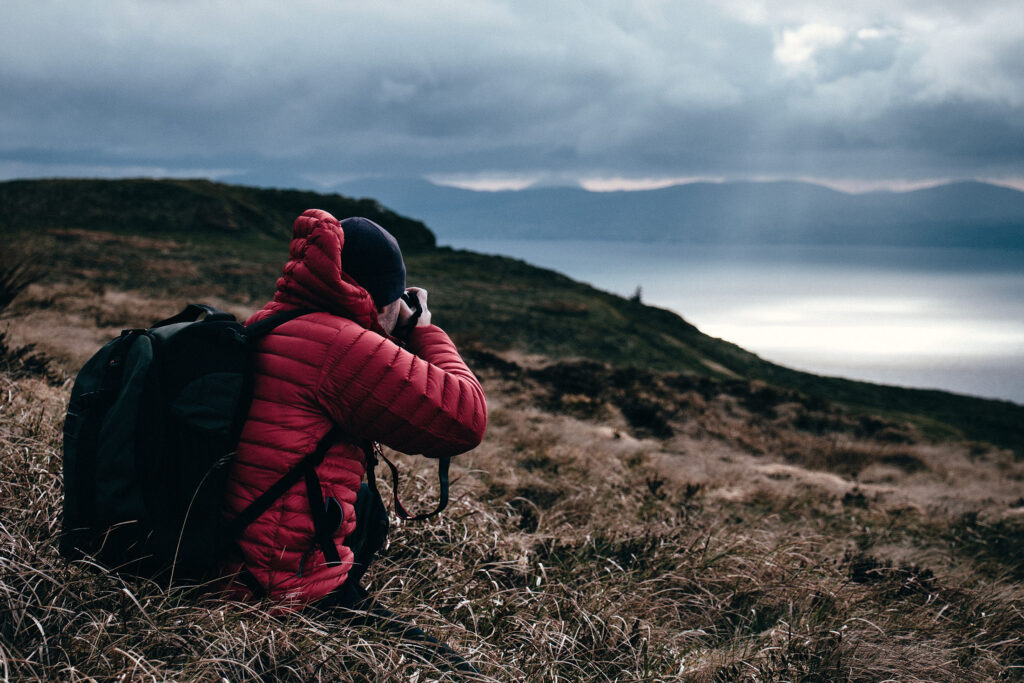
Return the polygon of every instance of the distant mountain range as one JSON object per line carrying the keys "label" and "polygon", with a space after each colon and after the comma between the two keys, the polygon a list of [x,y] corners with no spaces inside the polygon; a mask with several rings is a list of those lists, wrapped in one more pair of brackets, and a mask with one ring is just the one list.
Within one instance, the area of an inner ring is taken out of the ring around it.
{"label": "distant mountain range", "polygon": [[372,197],[398,212],[419,217],[436,233],[440,241],[463,238],[556,239],[614,239],[721,244],[876,245],[1024,248],[1024,192],[979,182],[958,182],[916,191],[849,194],[805,182],[775,182],[694,183],[646,191],[593,192],[578,188],[529,188],[517,191],[484,192],[437,185],[423,179],[364,179],[344,183],[334,189],[353,197]]}

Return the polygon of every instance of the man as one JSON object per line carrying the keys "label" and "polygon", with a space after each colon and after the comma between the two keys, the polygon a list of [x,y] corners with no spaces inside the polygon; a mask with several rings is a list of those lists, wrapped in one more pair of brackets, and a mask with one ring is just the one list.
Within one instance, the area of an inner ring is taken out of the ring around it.
{"label": "man", "polygon": [[386,230],[363,217],[340,221],[323,210],[307,210],[295,222],[289,256],[273,299],[247,321],[251,323],[275,313],[297,309],[315,311],[280,325],[259,342],[255,355],[253,400],[229,474],[225,508],[225,519],[232,519],[323,442],[327,454],[312,475],[299,481],[245,529],[228,570],[241,578],[236,589],[299,605],[315,602],[358,608],[364,593],[357,582],[386,534],[386,516],[379,498],[362,486],[371,441],[405,452],[434,457],[456,455],[480,444],[486,425],[486,403],[480,384],[463,362],[450,338],[431,322],[426,290],[411,289],[423,309],[412,327],[413,310],[401,298],[406,291],[405,266],[397,241]]}

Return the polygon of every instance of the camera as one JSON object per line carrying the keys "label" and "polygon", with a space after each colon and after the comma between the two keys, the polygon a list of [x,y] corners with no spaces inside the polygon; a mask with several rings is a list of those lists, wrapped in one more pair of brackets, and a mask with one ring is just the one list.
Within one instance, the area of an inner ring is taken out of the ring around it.
{"label": "camera", "polygon": [[402,299],[413,311],[414,319],[418,317],[422,312],[422,307],[419,298],[416,293],[408,290],[406,290],[401,297]]}
{"label": "camera", "polygon": [[401,298],[410,308],[412,312],[410,316],[403,325],[401,330],[397,336],[404,337],[415,327],[423,311],[422,305],[416,292],[407,290],[402,294]]}

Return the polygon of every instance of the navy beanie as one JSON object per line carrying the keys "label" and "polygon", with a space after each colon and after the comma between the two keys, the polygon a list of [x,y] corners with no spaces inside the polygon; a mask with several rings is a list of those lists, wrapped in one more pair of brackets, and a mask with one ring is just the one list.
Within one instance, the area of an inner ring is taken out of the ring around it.
{"label": "navy beanie", "polygon": [[381,226],[365,218],[353,217],[342,220],[340,224],[344,232],[344,241],[341,253],[343,271],[352,277],[370,293],[376,307],[380,309],[400,298],[406,288],[406,269],[397,240]]}

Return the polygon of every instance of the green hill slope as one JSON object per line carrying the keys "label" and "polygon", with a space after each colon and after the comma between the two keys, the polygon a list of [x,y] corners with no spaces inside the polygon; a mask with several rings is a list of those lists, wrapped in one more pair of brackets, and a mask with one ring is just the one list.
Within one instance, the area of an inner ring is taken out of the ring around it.
{"label": "green hill slope", "polygon": [[421,222],[401,216],[368,199],[356,200],[336,194],[320,194],[306,191],[266,189],[229,185],[202,180],[158,180],[148,179],[106,180],[58,179],[0,182],[0,232],[48,229],[101,229],[121,233],[172,236],[235,236],[250,239],[268,238],[278,240],[287,238],[292,220],[306,208],[320,208],[339,216],[361,215],[386,225],[408,251],[433,248],[435,237]]}
{"label": "green hill slope", "polygon": [[303,209],[318,207],[340,216],[362,215],[382,223],[398,237],[407,253],[410,282],[430,289],[435,320],[467,348],[541,355],[554,359],[581,358],[619,366],[711,376],[721,379],[761,380],[864,412],[874,412],[914,420],[930,434],[990,441],[1024,455],[1024,406],[933,391],[904,389],[813,375],[774,365],[730,343],[705,335],[674,313],[630,301],[514,259],[434,247],[434,236],[422,223],[395,214],[373,201],[307,192],[268,190],[189,180],[45,180],[0,183],[0,232],[29,234],[52,265],[49,280],[139,290],[187,300],[216,296],[256,307],[269,297],[286,255],[290,224]]}

